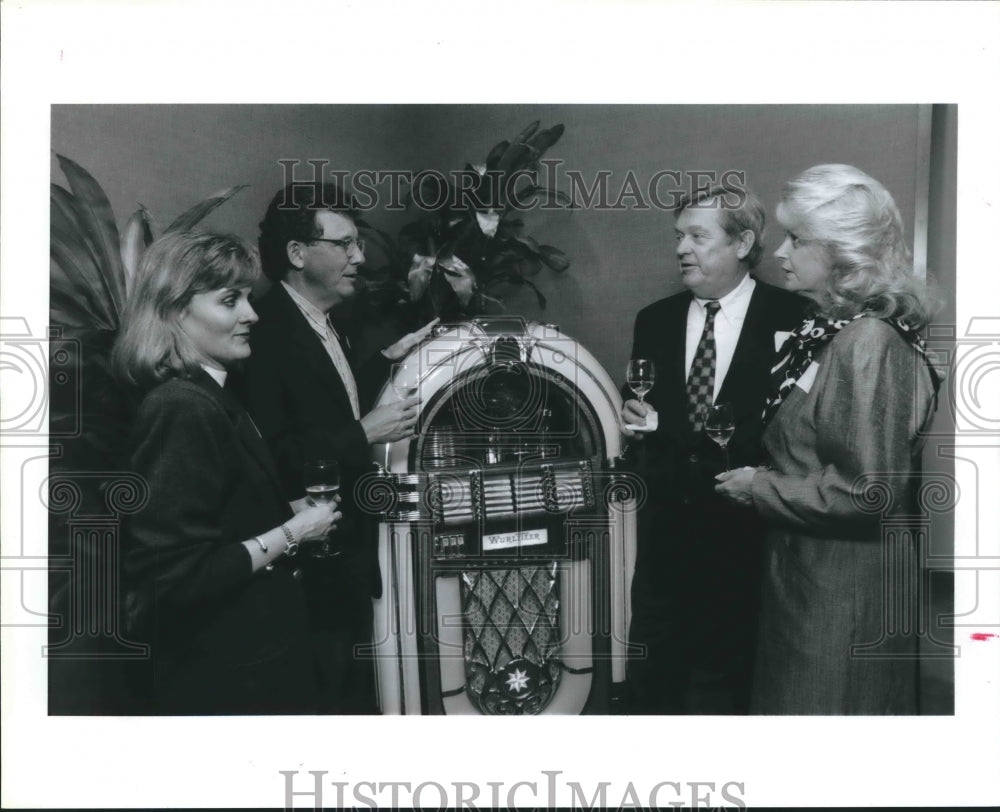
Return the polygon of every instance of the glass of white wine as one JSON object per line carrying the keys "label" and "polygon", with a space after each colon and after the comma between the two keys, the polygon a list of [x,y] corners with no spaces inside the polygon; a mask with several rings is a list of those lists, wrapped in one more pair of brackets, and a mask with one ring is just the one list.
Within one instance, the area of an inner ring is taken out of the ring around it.
{"label": "glass of white wine", "polygon": [[[652,388],[655,381],[655,366],[652,360],[644,359],[633,359],[628,362],[626,373],[626,383],[641,403]],[[626,424],[625,428],[639,432],[652,431],[656,425],[650,422],[651,417],[655,417],[655,412],[647,414],[645,424]],[[625,460],[630,445],[626,442],[620,454],[620,459]]]}
{"label": "glass of white wine", "polygon": [[[339,464],[333,459],[318,459],[307,462],[304,467],[304,482],[307,499],[315,505],[330,504],[334,502],[339,493],[341,481]],[[343,551],[335,549],[328,534],[318,545],[311,545],[307,548],[310,555],[317,558],[331,558],[339,555]]]}
{"label": "glass of white wine", "polygon": [[655,381],[655,366],[653,361],[645,359],[633,359],[629,361],[626,373],[626,381],[628,386],[636,395],[640,402],[644,402],[644,398],[652,388]]}
{"label": "glass of white wine", "polygon": [[391,386],[393,390],[402,401],[416,394],[418,387],[417,383],[411,367],[414,362],[398,362],[391,365],[390,378]]}
{"label": "glass of white wine", "polygon": [[725,456],[725,470],[731,470],[728,448],[728,443],[735,432],[735,425],[732,407],[730,403],[718,403],[708,407],[705,423],[705,430],[709,437],[723,449]]}

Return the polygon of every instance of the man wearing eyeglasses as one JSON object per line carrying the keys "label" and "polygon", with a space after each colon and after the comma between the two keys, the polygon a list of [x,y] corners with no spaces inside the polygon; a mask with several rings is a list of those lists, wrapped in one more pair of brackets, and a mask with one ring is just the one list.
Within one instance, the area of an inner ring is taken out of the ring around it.
{"label": "man wearing eyeglasses", "polygon": [[381,588],[372,522],[364,522],[351,499],[355,480],[372,470],[371,444],[400,440],[414,431],[418,400],[412,397],[372,409],[365,409],[387,377],[389,363],[402,357],[428,335],[434,322],[387,347],[362,369],[352,364],[351,347],[330,313],[353,297],[358,285],[358,271],[365,257],[354,214],[342,189],[334,183],[292,183],[275,194],[260,225],[259,245],[263,269],[272,286],[254,305],[260,318],[251,335],[251,357],[234,384],[274,455],[284,493],[291,502],[304,496],[303,472],[307,460],[336,459],[341,466],[344,521],[334,536],[341,554],[324,560],[300,556],[318,656],[324,671],[327,712],[336,713],[374,712],[372,663],[353,657],[354,647],[371,643],[372,597],[377,597]]}

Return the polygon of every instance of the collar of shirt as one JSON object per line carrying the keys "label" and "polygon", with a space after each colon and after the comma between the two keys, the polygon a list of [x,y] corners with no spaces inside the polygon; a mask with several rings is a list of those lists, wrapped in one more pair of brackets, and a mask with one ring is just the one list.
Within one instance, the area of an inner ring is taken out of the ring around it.
{"label": "collar of shirt", "polygon": [[282,280],[284,287],[319,339],[336,370],[347,393],[355,420],[360,418],[360,408],[356,382],[348,360],[345,355],[341,340],[328,317]]}
{"label": "collar of shirt", "polygon": [[[752,294],[756,284],[754,280],[748,273],[733,290],[718,300],[720,309],[716,316],[716,320],[720,315],[734,326],[741,324],[746,315]],[[703,323],[705,316],[705,304],[712,300],[695,297],[694,301],[699,312],[700,317]]]}
{"label": "collar of shirt", "polygon": [[220,387],[224,388],[227,377],[227,371],[217,369],[204,364],[200,364],[203,369]]}
{"label": "collar of shirt", "polygon": [[325,341],[327,329],[331,330],[339,341],[339,336],[327,314],[320,310],[282,279],[281,284],[317,334]]}

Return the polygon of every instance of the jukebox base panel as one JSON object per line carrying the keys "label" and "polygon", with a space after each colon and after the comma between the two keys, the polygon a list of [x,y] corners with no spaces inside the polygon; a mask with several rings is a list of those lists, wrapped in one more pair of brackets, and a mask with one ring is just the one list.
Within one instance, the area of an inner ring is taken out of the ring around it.
{"label": "jukebox base panel", "polygon": [[[450,715],[477,715],[508,712],[562,714],[571,715],[583,712],[591,693],[594,657],[592,642],[591,568],[589,561],[560,561],[553,569],[560,599],[557,609],[557,636],[548,640],[556,645],[557,655],[547,660],[546,669],[559,669],[555,689],[545,705],[533,702],[523,704],[518,712],[503,704],[494,710],[476,699],[467,679],[465,627],[467,622],[463,614],[462,572],[439,577],[434,581],[437,609],[442,711]],[[525,671],[528,678],[540,668],[530,669],[520,664],[519,648],[515,645],[506,647],[505,658],[498,656],[494,680],[503,685],[510,683],[514,696],[525,692],[518,691],[518,670]],[[482,570],[494,581],[510,570]],[[539,568],[525,568],[535,572]]]}

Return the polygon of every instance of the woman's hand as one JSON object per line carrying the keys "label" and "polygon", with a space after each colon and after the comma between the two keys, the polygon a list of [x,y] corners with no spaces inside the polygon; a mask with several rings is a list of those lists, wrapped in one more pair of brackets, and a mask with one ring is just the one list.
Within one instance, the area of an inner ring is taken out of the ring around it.
{"label": "woman's hand", "polygon": [[751,467],[745,467],[718,474],[715,478],[718,483],[715,487],[715,491],[734,503],[747,506],[753,506],[752,489],[752,479],[757,470]]}
{"label": "woman's hand", "polygon": [[[307,505],[296,512],[294,516],[285,523],[299,542],[324,539],[330,532],[336,529],[336,523],[342,518],[342,514],[337,508],[337,502],[331,504]],[[300,502],[305,500],[296,500]]]}
{"label": "woman's hand", "polygon": [[403,337],[389,347],[382,351],[385,356],[390,360],[397,361],[405,357],[411,349],[419,344],[426,339],[434,327],[439,323],[440,319],[436,318],[418,330],[408,334]]}
{"label": "woman's hand", "polygon": [[630,438],[642,438],[643,433],[634,431],[626,427],[629,425],[645,425],[646,421],[646,415],[654,410],[649,404],[635,399],[630,399],[624,403],[622,413],[622,423],[621,430],[623,435]]}
{"label": "woman's hand", "polygon": [[[308,497],[304,497],[299,499],[291,501],[288,503],[293,512],[296,514],[316,504]],[[333,498],[335,503],[339,504],[342,498],[338,492]]]}

